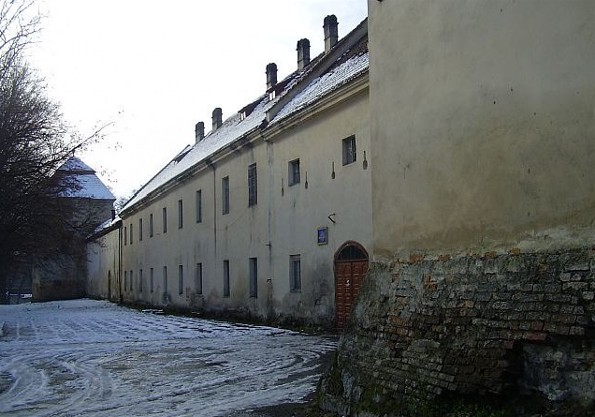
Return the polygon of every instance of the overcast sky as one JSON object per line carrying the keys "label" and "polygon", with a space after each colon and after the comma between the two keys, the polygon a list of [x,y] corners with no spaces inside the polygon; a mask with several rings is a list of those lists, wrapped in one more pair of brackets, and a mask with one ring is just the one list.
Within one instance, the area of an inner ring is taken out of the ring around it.
{"label": "overcast sky", "polygon": [[83,133],[92,132],[95,125],[112,122],[107,139],[79,156],[97,171],[117,197],[127,197],[149,179],[186,145],[194,142],[194,124],[204,120],[208,132],[211,124],[211,112],[216,107],[222,107],[224,119],[265,92],[265,66],[272,61],[278,65],[279,80],[290,74],[297,66],[296,42],[303,37],[310,39],[312,58],[323,51],[323,18],[334,13],[339,20],[339,36],[343,37],[367,16],[367,0],[234,0],[200,1],[178,0],[161,1],[151,0],[38,0],[39,9],[45,16],[37,43],[30,51],[30,59],[47,81],[50,97],[61,104],[65,118]]}

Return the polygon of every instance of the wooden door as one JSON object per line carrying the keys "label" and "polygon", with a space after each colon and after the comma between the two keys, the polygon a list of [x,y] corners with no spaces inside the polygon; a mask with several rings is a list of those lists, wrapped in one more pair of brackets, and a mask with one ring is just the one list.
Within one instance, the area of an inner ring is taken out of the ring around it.
{"label": "wooden door", "polygon": [[335,261],[335,281],[336,285],[335,290],[336,326],[339,330],[345,327],[355,301],[368,270],[368,260],[367,253],[359,244],[351,243],[343,246],[337,254]]}

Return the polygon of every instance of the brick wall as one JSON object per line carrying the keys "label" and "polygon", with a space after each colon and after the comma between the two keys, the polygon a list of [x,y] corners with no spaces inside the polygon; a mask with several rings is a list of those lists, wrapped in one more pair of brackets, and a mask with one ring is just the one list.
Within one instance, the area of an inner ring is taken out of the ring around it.
{"label": "brick wall", "polygon": [[513,253],[427,259],[415,256],[407,262],[373,265],[354,309],[349,327],[342,338],[335,363],[323,380],[322,389],[324,406],[347,415],[358,415],[357,409],[383,415],[400,415],[395,410],[411,409],[406,415],[421,414],[422,405],[439,403],[442,398],[457,396],[530,396],[543,398],[547,402],[573,401],[585,405],[595,400],[595,251],[590,248],[576,251],[529,254]]}

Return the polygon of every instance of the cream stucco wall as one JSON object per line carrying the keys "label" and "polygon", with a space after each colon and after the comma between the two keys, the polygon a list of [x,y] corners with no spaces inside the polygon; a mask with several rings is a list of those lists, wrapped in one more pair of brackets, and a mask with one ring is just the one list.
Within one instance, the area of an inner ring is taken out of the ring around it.
{"label": "cream stucco wall", "polygon": [[519,247],[526,250],[595,243],[593,224],[595,217],[595,183],[592,172],[595,160],[595,2],[588,0],[472,0],[391,0],[387,1],[369,0],[371,125],[373,168],[374,252],[380,257],[417,251],[439,252]]}
{"label": "cream stucco wall", "polygon": [[[282,126],[251,135],[248,141],[214,155],[209,163],[199,166],[196,172],[148,203],[123,213],[123,226],[127,235],[123,251],[123,268],[128,284],[132,270],[133,286],[127,285],[123,293],[125,301],[212,311],[226,310],[260,318],[288,318],[332,326],[334,314],[334,277],[333,266],[335,251],[346,241],[355,240],[368,249],[372,240],[371,207],[371,161],[369,147],[367,79],[363,79],[359,88],[335,96],[320,108],[303,110],[298,116],[286,120]],[[302,289],[298,292],[290,292],[289,256],[301,255]],[[357,161],[342,167],[342,139],[356,135]],[[257,205],[248,207],[248,167],[255,162],[257,167]],[[301,182],[291,187],[287,186],[288,162],[300,158]],[[222,180],[225,176],[230,178],[230,214],[222,214]],[[249,258],[257,258],[257,297],[250,297]],[[230,261],[230,293],[228,297],[223,296],[223,262]],[[195,269],[198,262],[202,263],[203,273],[202,294],[196,294]],[[320,246],[316,240],[318,227],[329,227],[329,244]],[[196,190],[202,190],[202,223],[196,223]],[[183,200],[184,228],[178,229],[178,200]],[[184,281],[182,294],[178,290],[178,266],[183,265]],[[168,270],[168,297],[164,297],[163,266]],[[162,211],[166,206],[168,215],[167,233],[163,233]],[[150,271],[152,267],[154,276],[153,293],[150,289]],[[153,236],[148,232],[151,212],[153,216]],[[139,221],[143,220],[143,240],[139,239]],[[140,270],[143,274],[142,292],[139,285]],[[331,179],[333,161],[335,168],[335,179]],[[365,150],[368,169],[363,168]],[[130,226],[133,230],[130,243]]]}
{"label": "cream stucco wall", "polygon": [[120,256],[119,252],[120,248],[119,242],[120,236],[120,230],[117,228],[87,244],[87,272],[86,291],[88,296],[107,299],[118,301],[120,296],[120,282],[119,278]]}

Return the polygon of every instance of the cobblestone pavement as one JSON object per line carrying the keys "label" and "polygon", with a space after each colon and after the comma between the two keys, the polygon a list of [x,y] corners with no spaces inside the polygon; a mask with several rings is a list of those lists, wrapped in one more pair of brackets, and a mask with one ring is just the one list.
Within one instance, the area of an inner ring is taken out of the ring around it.
{"label": "cobblestone pavement", "polygon": [[313,393],[321,371],[321,364],[336,347],[335,338],[309,335],[267,327],[242,325],[185,317],[149,314],[121,307],[102,301],[74,300],[70,301],[0,307],[0,324],[4,322],[4,333],[0,338],[0,414],[7,416],[182,416],[249,416],[268,415],[275,410],[300,413],[306,407],[283,405],[302,402]]}

